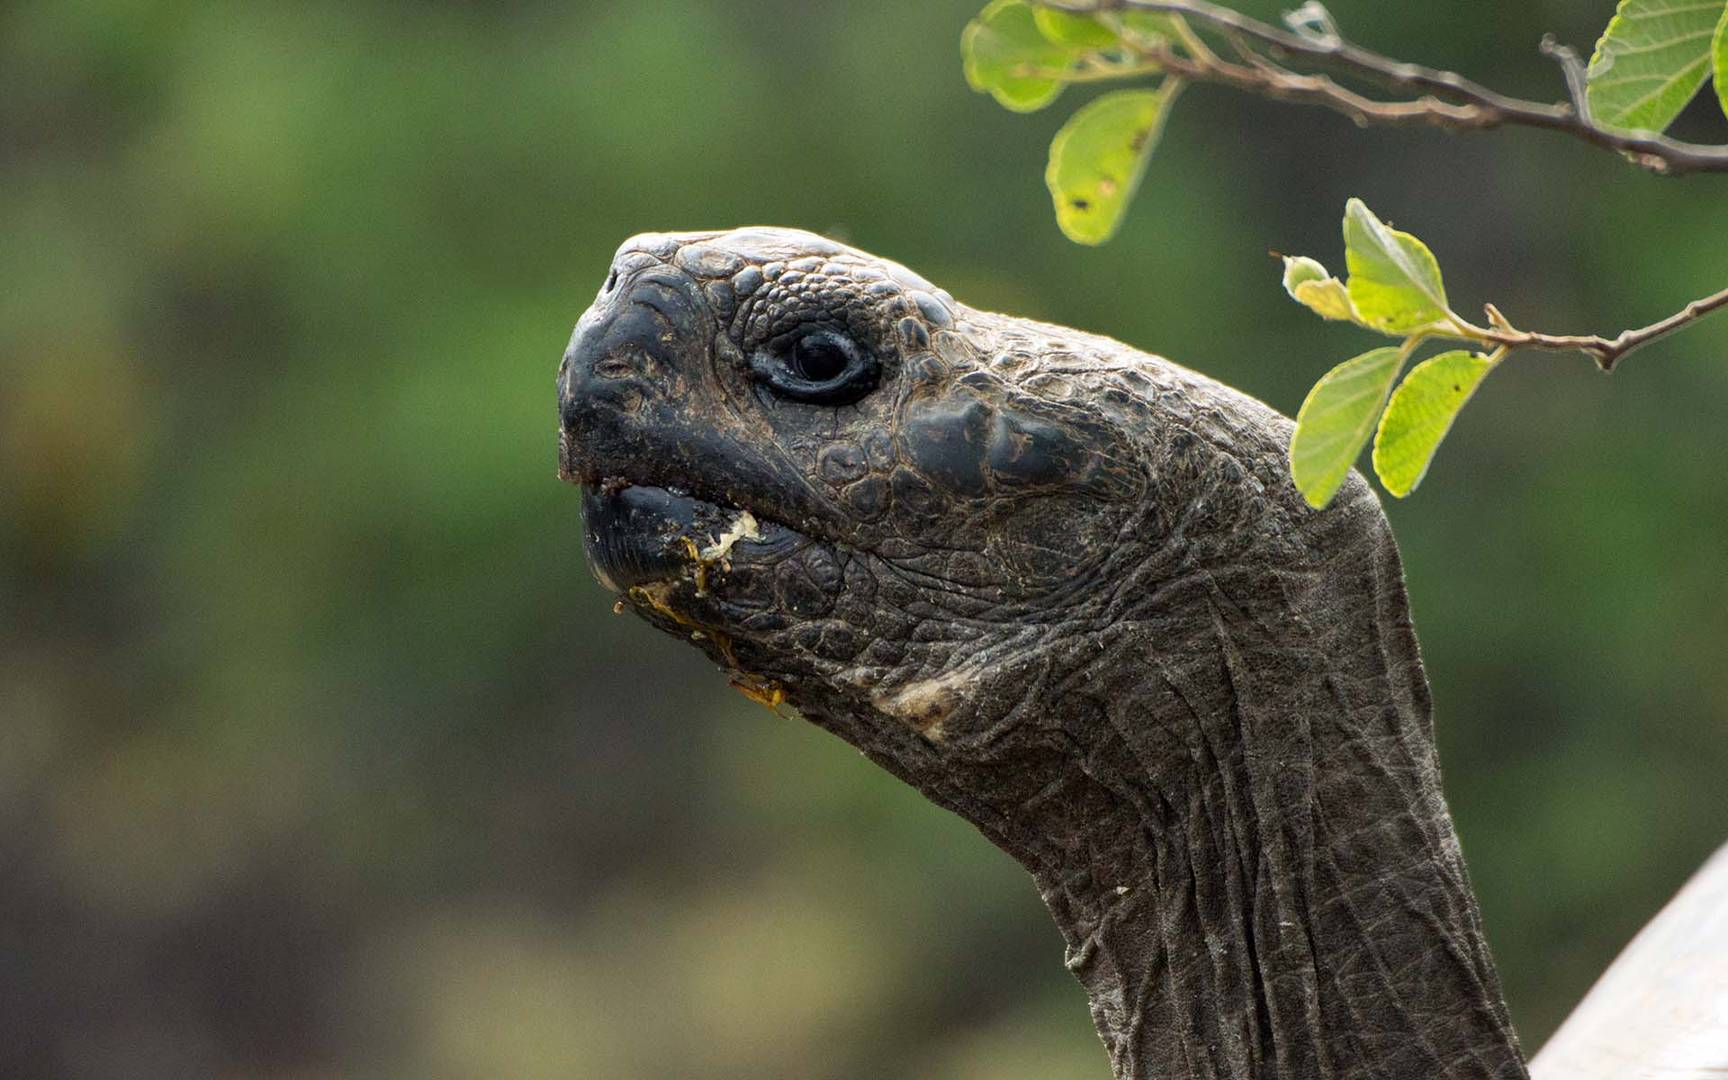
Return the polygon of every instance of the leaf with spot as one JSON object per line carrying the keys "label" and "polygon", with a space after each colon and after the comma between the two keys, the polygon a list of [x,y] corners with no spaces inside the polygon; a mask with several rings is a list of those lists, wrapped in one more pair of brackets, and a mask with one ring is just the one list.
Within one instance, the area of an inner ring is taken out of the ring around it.
{"label": "leaf with spot", "polygon": [[1030,112],[1046,106],[1060,94],[1065,83],[1053,73],[1065,72],[1079,53],[1075,47],[1050,40],[1041,30],[1033,6],[1024,0],[992,0],[963,31],[961,43],[965,76],[974,90],[990,93],[1001,105],[1013,111]]}
{"label": "leaf with spot", "polygon": [[1447,320],[1450,315],[1438,262],[1425,244],[1412,235],[1390,228],[1374,215],[1359,198],[1348,201],[1343,227],[1349,273],[1348,294],[1363,325],[1392,334],[1408,334]]}
{"label": "leaf with spot", "polygon": [[1100,96],[1076,112],[1057,133],[1050,146],[1046,182],[1053,199],[1058,225],[1069,240],[1090,245],[1102,244],[1118,231],[1128,203],[1139,186],[1175,94],[1173,84],[1167,83],[1154,90],[1121,90]]}
{"label": "leaf with spot", "polygon": [[1676,119],[1710,73],[1712,39],[1728,5],[1721,0],[1622,0],[1598,43],[1586,71],[1587,101],[1594,119],[1607,127],[1660,132]]}
{"label": "leaf with spot", "polygon": [[1404,351],[1389,345],[1363,354],[1333,368],[1313,387],[1300,409],[1289,453],[1292,479],[1311,507],[1322,508],[1333,498],[1366,443],[1404,361]]}
{"label": "leaf with spot", "polygon": [[1439,354],[1414,367],[1392,395],[1375,435],[1372,465],[1388,491],[1399,498],[1408,495],[1423,479],[1439,446],[1462,409],[1495,362],[1479,354],[1458,350]]}

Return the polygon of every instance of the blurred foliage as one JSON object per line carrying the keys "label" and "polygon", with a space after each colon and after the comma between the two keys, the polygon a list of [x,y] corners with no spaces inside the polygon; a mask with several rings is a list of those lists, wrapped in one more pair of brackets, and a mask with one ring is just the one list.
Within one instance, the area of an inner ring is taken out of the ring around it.
{"label": "blurred foliage", "polygon": [[[1719,279],[1728,186],[1657,179],[1555,136],[1357,130],[1337,117],[1191,88],[1117,241],[1100,251],[1071,246],[1054,227],[1036,168],[1061,116],[1013,117],[964,87],[954,46],[976,0],[848,5],[719,2],[213,5],[131,0],[20,0],[0,9],[0,850],[0,1074],[9,1077],[386,1076],[1083,1078],[1107,1068],[1031,885],[1004,855],[827,736],[730,695],[696,654],[609,610],[579,559],[577,493],[555,482],[553,369],[617,242],[639,230],[767,222],[817,228],[908,263],[973,303],[1101,331],[1182,360],[1290,410],[1352,334],[1280,302],[1267,250],[1329,250],[1344,198],[1358,193],[1387,215],[1414,204],[1457,281],[1547,325],[1633,326]],[[1467,431],[1416,505],[1394,507],[1435,688],[1448,787],[1520,1028],[1535,1047],[1618,947],[1728,832],[1728,686],[1723,416],[1728,415],[1728,324],[1705,323],[1603,378],[1574,357],[1522,362],[1458,422]],[[1561,1],[1414,8],[1339,0],[1332,10],[1357,38],[1545,96],[1555,81],[1532,50],[1542,31],[1588,41],[1607,12]],[[1719,136],[1720,112],[1706,101],[1679,128]]]}

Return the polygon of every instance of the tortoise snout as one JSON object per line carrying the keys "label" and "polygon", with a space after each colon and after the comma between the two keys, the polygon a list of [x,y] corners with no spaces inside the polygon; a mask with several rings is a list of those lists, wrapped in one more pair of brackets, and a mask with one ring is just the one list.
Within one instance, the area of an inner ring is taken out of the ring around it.
{"label": "tortoise snout", "polygon": [[630,453],[645,414],[685,397],[706,342],[708,318],[700,289],[688,275],[637,251],[626,251],[614,263],[598,296],[579,320],[562,358],[558,379],[561,426],[561,474],[567,479],[591,479],[604,471],[604,461]]}

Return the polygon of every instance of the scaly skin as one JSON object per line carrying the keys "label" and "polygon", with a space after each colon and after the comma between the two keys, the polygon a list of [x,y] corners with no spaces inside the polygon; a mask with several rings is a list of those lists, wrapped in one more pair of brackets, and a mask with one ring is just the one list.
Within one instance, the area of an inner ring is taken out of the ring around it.
{"label": "scaly skin", "polygon": [[[750,230],[637,236],[622,247],[606,286],[578,325],[559,376],[562,474],[588,485],[589,548],[602,578],[648,621],[700,646],[755,696],[789,703],[979,829],[1028,868],[1060,928],[1118,1078],[1510,1078],[1526,1076],[1439,783],[1428,699],[1394,543],[1372,492],[1354,474],[1330,509],[1311,511],[1286,477],[1290,422],[1259,402],[1170,362],[1098,336],[968,308],[905,268],[801,231]],[[797,356],[819,334],[847,361],[848,377]]]}

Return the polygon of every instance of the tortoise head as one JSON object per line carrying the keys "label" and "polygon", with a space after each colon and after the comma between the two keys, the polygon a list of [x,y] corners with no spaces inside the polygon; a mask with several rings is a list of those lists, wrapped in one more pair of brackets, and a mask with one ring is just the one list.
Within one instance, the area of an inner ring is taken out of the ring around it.
{"label": "tortoise head", "polygon": [[798,230],[751,228],[722,232],[640,235],[621,246],[598,296],[577,324],[559,374],[562,476],[586,485],[587,551],[600,580],[651,623],[703,646],[747,691],[815,713],[889,718],[932,740],[955,734],[956,709],[973,734],[990,728],[1029,695],[1057,646],[1076,649],[1074,628],[1119,619],[1132,589],[1174,569],[1170,534],[1231,536],[1243,491],[1207,502],[1204,494],[1280,482],[1239,465],[1240,440],[1208,439],[1199,376],[1097,337],[970,309],[906,267]]}

